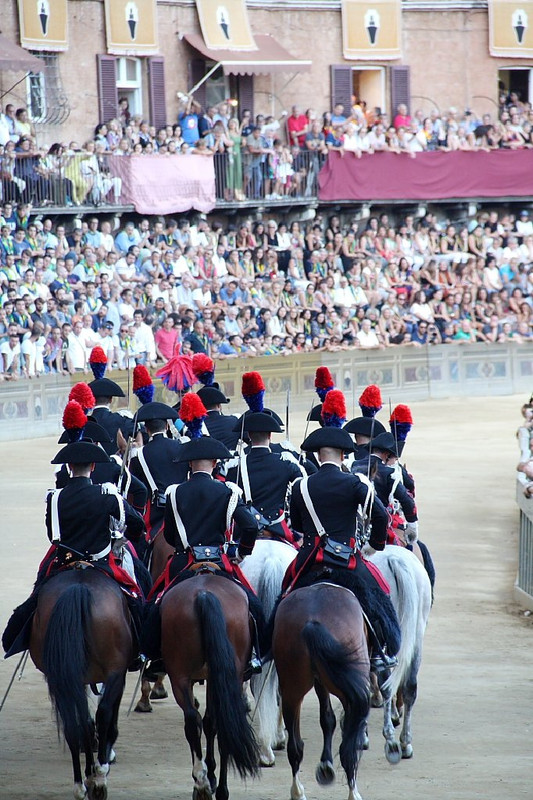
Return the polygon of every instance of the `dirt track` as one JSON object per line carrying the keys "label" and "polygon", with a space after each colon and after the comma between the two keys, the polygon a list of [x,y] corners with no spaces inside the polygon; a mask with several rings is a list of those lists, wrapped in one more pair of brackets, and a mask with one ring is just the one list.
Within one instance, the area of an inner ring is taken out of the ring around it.
{"label": "dirt track", "polygon": [[[427,633],[413,728],[414,758],[393,768],[384,760],[380,710],[371,711],[371,750],[363,755],[357,784],[365,800],[383,800],[394,797],[409,800],[458,800],[474,798],[510,800],[533,797],[531,739],[533,723],[533,674],[532,621],[511,601],[516,568],[518,512],[514,503],[514,469],[518,459],[515,432],[522,396],[413,403],[415,424],[406,449],[406,459],[417,480],[421,538],[430,546],[437,568],[436,599]],[[0,797],[12,800],[54,800],[71,798],[72,773],[69,754],[58,744],[44,680],[30,664],[21,681],[15,683],[0,717]],[[47,541],[43,522],[45,489],[53,484],[50,460],[57,448],[54,438],[0,445],[0,461],[4,465],[1,490],[2,528],[0,555],[3,571],[0,622],[2,630],[13,606],[27,596]],[[135,680],[130,676],[121,715],[117,763],[110,775],[110,800],[163,800],[191,798],[190,756],[184,739],[181,715],[172,698],[157,703],[153,714],[125,716]],[[316,704],[309,696],[304,711],[302,727],[306,748],[302,774],[308,800],[348,797],[340,770],[336,786],[321,790],[313,779],[321,739]],[[280,753],[276,768],[263,771],[261,780],[244,786],[234,778],[230,785],[232,798],[289,799],[290,771],[285,753]],[[0,698],[15,667],[16,657],[0,663]],[[301,420],[292,434],[295,442],[303,431]]]}

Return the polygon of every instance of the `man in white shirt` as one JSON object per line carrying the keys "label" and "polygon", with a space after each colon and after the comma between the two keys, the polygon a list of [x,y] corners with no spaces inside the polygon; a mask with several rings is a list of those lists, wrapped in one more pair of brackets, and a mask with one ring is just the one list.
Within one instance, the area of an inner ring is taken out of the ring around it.
{"label": "man in white shirt", "polygon": [[177,289],[176,293],[178,306],[182,306],[183,305],[195,309],[195,306],[193,294],[193,279],[186,273],[182,278],[181,285]]}
{"label": "man in white shirt", "polygon": [[145,323],[144,318],[144,314],[142,310],[136,309],[134,313],[133,322],[133,326],[134,334],[133,341],[136,353],[136,360],[138,364],[144,364],[150,367],[155,366],[156,358],[156,350],[153,332],[150,326]]}
{"label": "man in white shirt", "polygon": [[533,235],[533,221],[529,217],[529,212],[526,210],[522,210],[519,219],[518,218],[515,225],[516,229],[517,235],[522,238],[529,235]]}
{"label": "man in white shirt", "polygon": [[35,321],[31,333],[26,334],[21,345],[21,353],[23,357],[23,368],[26,375],[31,378],[44,373],[43,351],[45,346],[46,341],[44,335],[44,326],[40,321]]}
{"label": "man in white shirt", "polygon": [[216,252],[213,256],[212,261],[215,268],[215,273],[216,277],[223,281],[227,280],[228,274],[227,264],[224,257],[225,251],[224,245],[218,244]]}
{"label": "man in white shirt", "polygon": [[70,374],[82,371],[87,373],[88,355],[88,349],[86,345],[87,340],[82,321],[78,319],[72,323],[72,330],[67,337],[67,347],[65,353],[67,368]]}
{"label": "man in white shirt", "polygon": [[376,333],[371,329],[371,323],[369,319],[364,319],[361,323],[361,328],[356,335],[357,342],[362,349],[373,349],[381,347]]}
{"label": "man in white shirt", "polygon": [[8,325],[8,340],[3,343],[0,347],[0,378],[15,379],[20,378],[21,370],[20,358],[21,352],[21,347],[16,325]]}

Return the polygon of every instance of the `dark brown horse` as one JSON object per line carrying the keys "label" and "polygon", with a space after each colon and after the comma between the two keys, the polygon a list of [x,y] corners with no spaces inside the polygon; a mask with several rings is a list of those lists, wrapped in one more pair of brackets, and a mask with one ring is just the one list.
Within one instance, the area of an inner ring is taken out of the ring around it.
{"label": "dark brown horse", "polygon": [[340,699],[344,710],[340,758],[349,784],[349,800],[361,800],[356,783],[359,755],[365,744],[366,722],[370,705],[369,680],[369,660],[365,625],[360,605],[354,594],[345,588],[327,583],[318,583],[308,587],[294,590],[279,604],[275,618],[273,641],[274,660],[279,679],[283,715],[288,735],[287,754],[292,770],[291,800],[305,800],[304,788],[299,778],[304,746],[300,733],[300,712],[304,696],[314,687],[320,704],[320,723],[323,733],[323,751],[315,773],[318,783],[325,786],[335,780],[332,752],[332,740],[336,722],[330,699],[331,693]]}
{"label": "dark brown horse", "polygon": [[[228,763],[232,764],[242,777],[254,776],[258,773],[259,752],[252,728],[247,716],[247,706],[243,693],[243,675],[251,653],[252,635],[247,596],[240,586],[228,579],[211,574],[200,574],[183,581],[168,591],[161,602],[162,654],[175,698],[184,713],[185,734],[191,750],[193,764],[194,800],[210,800],[214,792],[217,800],[226,800],[229,796],[227,781]],[[193,695],[193,683],[198,680],[206,680],[206,709],[203,721],[197,709]],[[215,772],[215,737],[217,738],[220,761],[218,787]],[[205,762],[202,753],[202,729],[207,741]]]}
{"label": "dark brown horse", "polygon": [[[111,749],[118,735],[117,722],[127,669],[133,654],[130,616],[125,598],[113,580],[94,568],[71,568],[50,578],[40,590],[37,608],[33,619],[30,643],[30,654],[37,668],[44,673],[53,705],[72,757],[74,777],[74,798],[82,800],[88,792],[90,800],[104,800],[107,796],[107,779]],[[85,686],[98,683],[105,684],[95,719],[98,749],[96,762],[93,753],[95,726],[91,719]],[[86,754],[85,783],[82,779],[80,750]]]}

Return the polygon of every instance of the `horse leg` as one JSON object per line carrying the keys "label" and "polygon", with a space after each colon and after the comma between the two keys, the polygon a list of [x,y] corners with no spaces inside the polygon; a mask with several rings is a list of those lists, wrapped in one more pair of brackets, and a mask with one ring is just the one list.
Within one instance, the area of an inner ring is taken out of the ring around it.
{"label": "horse leg", "polygon": [[189,679],[183,676],[176,680],[171,677],[172,690],[177,703],[182,708],[184,715],[184,725],[185,735],[190,747],[193,765],[192,776],[194,781],[193,800],[211,800],[212,794],[208,776],[207,766],[203,758],[201,737],[202,733],[202,719],[195,705],[191,685]]}
{"label": "horse leg", "polygon": [[412,710],[416,700],[417,694],[417,680],[418,664],[413,662],[410,673],[407,677],[403,687],[404,709],[404,716],[402,730],[400,736],[400,742],[402,758],[408,759],[413,756],[411,721]]}
{"label": "horse leg", "polygon": [[283,716],[288,735],[287,750],[287,756],[291,766],[293,779],[290,792],[291,800],[306,800],[304,787],[299,778],[299,771],[300,765],[303,759],[304,744],[300,734],[300,718],[301,704],[303,698],[300,697],[290,702],[284,697],[282,705]]}
{"label": "horse leg", "polygon": [[215,794],[216,800],[228,800],[229,796],[229,792],[227,783],[228,757],[224,753],[220,752],[220,758],[219,781]]}
{"label": "horse leg", "polygon": [[155,682],[150,694],[150,699],[155,700],[165,699],[168,697],[168,693],[165,687],[163,682],[166,674],[158,674]]}
{"label": "horse leg", "polygon": [[141,697],[137,703],[134,710],[139,713],[147,713],[152,711],[153,709],[149,699],[150,695],[151,686],[149,681],[143,678],[141,686]]}
{"label": "horse leg", "polygon": [[[72,747],[68,744],[71,753],[74,778],[73,795],[76,800],[84,800],[86,793],[86,788],[82,778],[81,764],[80,759],[79,751],[78,747]],[[91,749],[91,759],[92,757],[92,747]]]}
{"label": "horse leg", "polygon": [[207,774],[212,793],[217,789],[216,773],[215,740],[216,732],[213,721],[209,714],[209,710],[207,709],[203,718],[203,728],[206,739],[206,756]]}
{"label": "horse leg", "polygon": [[380,687],[383,698],[383,726],[382,731],[385,742],[385,754],[388,762],[392,764],[397,764],[401,759],[400,745],[395,738],[394,726],[392,720],[392,693],[390,688],[384,682]]}
{"label": "horse leg", "polygon": [[333,734],[336,726],[336,719],[331,704],[329,692],[317,681],[315,681],[315,691],[319,700],[320,712],[320,724],[323,734],[323,747],[319,763],[316,769],[315,775],[317,782],[321,785],[329,785],[335,781],[335,771],[333,766],[332,745]]}
{"label": "horse leg", "polygon": [[259,762],[262,767],[272,767],[275,763],[275,757],[273,749],[277,735],[277,729],[279,722],[278,687],[277,674],[272,663],[267,670],[258,675],[252,675],[250,686],[254,698],[258,698],[254,714],[257,718],[258,732],[258,740],[260,749]]}

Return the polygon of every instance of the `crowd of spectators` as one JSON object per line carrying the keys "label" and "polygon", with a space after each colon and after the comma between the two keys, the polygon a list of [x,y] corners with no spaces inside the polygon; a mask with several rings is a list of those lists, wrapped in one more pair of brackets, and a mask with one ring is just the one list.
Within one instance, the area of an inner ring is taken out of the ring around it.
{"label": "crowd of spectators", "polygon": [[392,118],[380,108],[367,109],[366,103],[353,96],[350,109],[338,103],[333,110],[321,114],[311,107],[304,112],[294,105],[290,114],[284,110],[278,119],[259,113],[253,119],[249,110],[238,111],[233,100],[204,108],[192,98],[184,98],[176,123],[157,129],[139,115],[130,114],[127,99],[120,99],[117,117],[96,126],[92,137],[81,145],[75,141],[38,146],[34,128],[25,109],[8,104],[0,118],[0,170],[2,178],[2,201],[31,202],[40,207],[48,205],[96,205],[121,202],[122,183],[110,167],[109,156],[139,156],[149,154],[164,156],[197,155],[214,159],[217,199],[235,202],[245,199],[276,199],[316,195],[318,173],[329,152],[352,153],[355,157],[385,151],[416,157],[417,153],[428,151],[464,151],[525,148],[533,146],[533,109],[513,93],[501,95],[497,120],[487,113],[479,116],[467,109],[461,114],[453,107],[442,113],[434,108],[427,116],[419,109],[410,114],[406,105],[400,104]]}
{"label": "crowd of spectators", "polygon": [[110,222],[91,217],[69,229],[49,218],[34,220],[29,205],[4,203],[0,220],[0,379],[14,379],[49,372],[87,372],[89,351],[98,343],[107,352],[110,371],[142,363],[151,367],[168,360],[179,343],[183,351],[204,352],[217,359],[346,350],[477,342],[529,342],[533,334],[533,222],[525,208],[516,219],[511,213],[483,212],[467,225],[440,224],[434,214],[393,219],[387,214],[342,225],[340,218],[316,216],[312,222],[249,221],[225,227],[207,218],[127,221],[122,229],[114,232]]}

